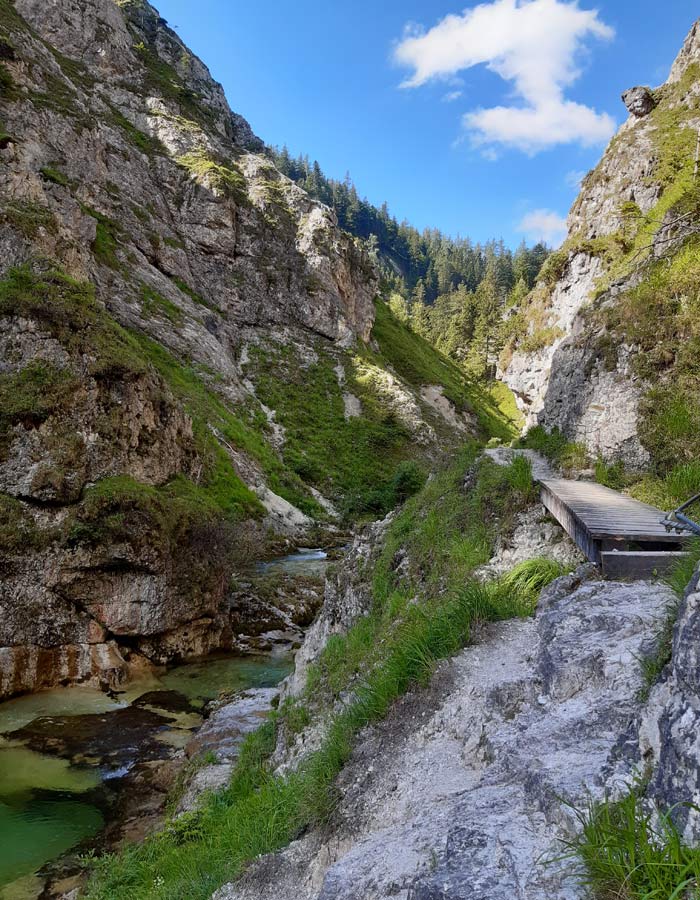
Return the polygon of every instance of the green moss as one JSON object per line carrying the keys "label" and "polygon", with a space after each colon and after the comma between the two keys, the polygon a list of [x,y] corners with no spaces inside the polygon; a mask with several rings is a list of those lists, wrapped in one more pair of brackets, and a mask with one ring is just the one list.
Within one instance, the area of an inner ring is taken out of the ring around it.
{"label": "green moss", "polygon": [[[163,238],[163,243],[167,246],[174,249],[183,249],[185,245],[183,241],[177,238],[173,238],[168,236]],[[176,282],[181,281],[179,278]]]}
{"label": "green moss", "polygon": [[63,187],[67,187],[70,183],[68,177],[58,169],[48,166],[40,168],[40,173],[45,180]]}
{"label": "green moss", "polygon": [[141,308],[143,316],[150,317],[156,315],[161,315],[177,326],[183,323],[184,317],[182,310],[175,304],[145,284],[142,284],[140,291]]}
{"label": "green moss", "polygon": [[233,200],[240,205],[248,202],[246,181],[242,174],[232,165],[224,165],[215,161],[203,150],[197,150],[177,157],[176,162],[190,173],[191,177],[200,182],[205,182],[214,190]]}

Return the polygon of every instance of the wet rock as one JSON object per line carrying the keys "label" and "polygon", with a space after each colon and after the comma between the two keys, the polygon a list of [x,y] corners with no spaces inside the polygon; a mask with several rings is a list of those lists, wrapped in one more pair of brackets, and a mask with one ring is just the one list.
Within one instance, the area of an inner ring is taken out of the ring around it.
{"label": "wet rock", "polygon": [[187,755],[191,757],[208,752],[214,753],[220,762],[230,762],[237,757],[240,745],[245,736],[259,727],[272,707],[273,700],[279,693],[276,688],[261,688],[244,691],[236,699],[221,706],[212,713],[186,746]]}
{"label": "wet rock", "polygon": [[158,733],[167,729],[172,723],[171,719],[154,711],[134,706],[107,713],[76,716],[56,716],[40,718],[12,733],[13,739],[19,740],[30,749],[77,762],[88,759],[113,769],[121,769],[137,760],[164,757],[164,745],[157,740]]}

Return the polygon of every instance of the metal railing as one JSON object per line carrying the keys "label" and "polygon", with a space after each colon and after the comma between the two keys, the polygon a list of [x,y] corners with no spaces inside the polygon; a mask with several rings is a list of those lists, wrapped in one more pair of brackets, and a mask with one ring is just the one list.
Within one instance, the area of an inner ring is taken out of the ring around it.
{"label": "metal railing", "polygon": [[687,509],[700,501],[700,494],[697,494],[677,509],[667,515],[663,522],[664,525],[668,531],[675,531],[680,534],[684,532],[689,532],[700,537],[700,525],[684,514]]}

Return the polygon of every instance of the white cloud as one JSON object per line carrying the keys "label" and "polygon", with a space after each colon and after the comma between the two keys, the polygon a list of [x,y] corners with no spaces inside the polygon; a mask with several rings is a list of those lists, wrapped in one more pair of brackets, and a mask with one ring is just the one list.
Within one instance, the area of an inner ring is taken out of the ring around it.
{"label": "white cloud", "polygon": [[517,230],[523,233],[533,241],[543,241],[551,246],[558,247],[563,241],[567,233],[566,219],[554,211],[545,209],[537,209],[526,214],[517,226]]}
{"label": "white cloud", "polygon": [[448,103],[454,102],[459,99],[463,96],[463,90],[454,90],[448,92],[442,97],[442,101]]}
{"label": "white cloud", "polygon": [[525,104],[475,110],[464,117],[463,122],[477,145],[498,144],[515,147],[530,153],[558,144],[576,142],[588,145],[604,141],[610,137],[616,126],[611,116],[565,98],[564,90],[581,76],[576,60],[587,38],[611,39],[615,32],[599,18],[598,11],[580,9],[576,0],[493,0],[464,11],[463,15],[448,15],[428,31],[408,30],[393,52],[397,62],[413,69],[413,74],[403,82],[402,87],[416,88],[431,80],[449,78],[464,70],[483,64],[514,86],[514,92]]}

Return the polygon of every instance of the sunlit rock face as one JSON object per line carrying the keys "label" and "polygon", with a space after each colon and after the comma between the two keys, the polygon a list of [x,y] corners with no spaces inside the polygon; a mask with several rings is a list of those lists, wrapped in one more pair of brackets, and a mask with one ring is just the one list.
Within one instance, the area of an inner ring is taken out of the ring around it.
{"label": "sunlit rock face", "polygon": [[[653,91],[646,87],[633,87],[622,96],[630,115],[611,142],[597,167],[586,175],[568,218],[568,237],[555,257],[551,280],[538,286],[530,311],[526,311],[526,332],[524,336],[536,349],[515,349],[503,359],[503,378],[515,393],[529,427],[537,424],[560,429],[572,440],[585,443],[591,453],[610,459],[621,459],[631,468],[643,468],[650,460],[637,434],[640,402],[649,386],[636,372],[634,342],[612,343],[602,323],[605,311],[614,309],[620,295],[637,284],[642,277],[641,264],[646,257],[655,258],[673,248],[673,241],[682,239],[688,224],[671,225],[674,187],[673,143],[681,128],[696,134],[700,121],[697,111],[700,82],[696,67],[700,57],[700,30],[696,23],[691,30],[665,84]],[[645,216],[656,224],[643,241]]]}
{"label": "sunlit rock face", "polygon": [[[2,414],[9,401],[0,410],[0,527],[7,540],[0,540],[0,698],[49,685],[92,679],[109,686],[128,678],[134,667],[180,659],[233,645],[228,594],[233,557],[243,557],[269,527],[296,534],[310,519],[269,489],[258,465],[243,452],[231,453],[233,468],[268,508],[269,521],[250,521],[227,533],[190,507],[191,520],[163,514],[161,490],[184,479],[196,486],[208,461],[202,451],[202,423],[194,422],[177,392],[152,364],[164,348],[231,404],[254,404],[239,368],[242,345],[273,327],[287,328],[301,341],[322,338],[342,349],[369,338],[375,315],[376,271],[360,245],[336,226],[335,215],[279,173],[245,119],[230,110],[220,85],[147,2],[21,0],[4,6],[0,19],[0,61],[7,76],[0,91],[0,280],[20,265],[34,276],[33,286],[0,298],[0,376],[21,390],[28,369],[46,387],[30,397],[35,410],[19,406],[6,429]],[[82,297],[74,286],[70,318],[48,303],[41,279],[54,284],[52,272],[94,286],[94,299]],[[92,519],[82,512],[92,486],[117,477],[122,501],[138,482],[140,494],[119,508],[103,495]],[[249,605],[233,611],[237,629],[255,634],[259,622],[245,618]],[[114,325],[103,341],[99,329],[104,319]],[[134,343],[134,333],[146,334],[155,344]]]}

